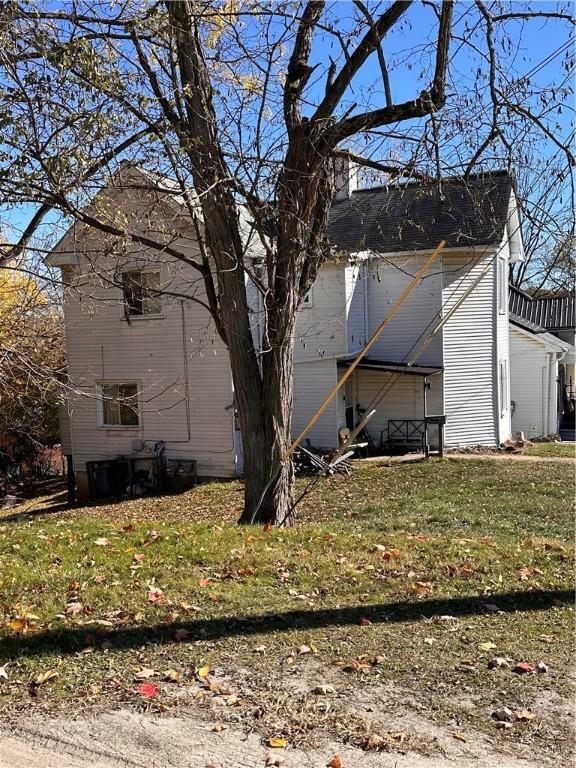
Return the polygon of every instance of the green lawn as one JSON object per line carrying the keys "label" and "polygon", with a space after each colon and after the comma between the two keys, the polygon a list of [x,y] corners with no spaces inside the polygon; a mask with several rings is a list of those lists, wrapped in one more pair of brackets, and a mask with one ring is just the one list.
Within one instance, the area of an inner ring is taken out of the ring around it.
{"label": "green lawn", "polygon": [[[538,749],[554,752],[570,749],[566,723],[544,702],[568,696],[573,613],[571,596],[572,470],[570,464],[481,460],[381,466],[356,465],[353,476],[327,479],[307,498],[295,529],[267,531],[235,525],[242,501],[241,486],[235,482],[203,485],[183,495],[64,510],[61,495],[32,500],[16,509],[0,512],[0,671],[5,662],[6,680],[0,673],[0,707],[6,714],[35,707],[143,705],[166,709],[180,706],[186,691],[206,706],[225,678],[229,695],[238,697],[221,717],[239,718],[252,724],[255,706],[266,712],[256,725],[265,737],[279,733],[293,743],[311,738],[315,728],[334,729],[362,745],[375,727],[345,705],[361,689],[369,697],[383,684],[394,686],[403,702],[415,700],[430,719],[443,724],[459,723],[457,730],[480,729],[509,741],[533,742]],[[496,731],[490,715],[495,706],[538,710],[535,721],[516,724],[511,732]],[[493,655],[550,666],[546,674],[517,675],[508,670],[487,670]],[[327,718],[309,696],[311,681],[320,677],[341,693]],[[148,701],[139,692],[135,676],[143,668],[151,670],[160,695]],[[36,686],[39,674],[49,671],[59,675]],[[285,680],[296,674],[301,686],[293,691]],[[417,733],[407,736],[418,746]]]}
{"label": "green lawn", "polygon": [[576,458],[576,447],[574,443],[550,442],[544,442],[540,443],[536,443],[526,448],[523,452],[526,455],[532,456]]}

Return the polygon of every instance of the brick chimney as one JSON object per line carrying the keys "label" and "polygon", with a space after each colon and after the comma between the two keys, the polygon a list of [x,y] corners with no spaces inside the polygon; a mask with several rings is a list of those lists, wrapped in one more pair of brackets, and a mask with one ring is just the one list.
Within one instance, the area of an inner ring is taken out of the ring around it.
{"label": "brick chimney", "polygon": [[335,200],[341,200],[350,198],[352,194],[358,187],[358,165],[346,157],[336,156],[334,160],[335,188]]}

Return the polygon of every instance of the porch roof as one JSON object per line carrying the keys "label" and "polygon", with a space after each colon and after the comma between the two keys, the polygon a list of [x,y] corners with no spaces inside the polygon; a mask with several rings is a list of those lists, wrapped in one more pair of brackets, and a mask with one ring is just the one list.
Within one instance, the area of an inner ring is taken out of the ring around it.
{"label": "porch roof", "polygon": [[[399,362],[382,360],[369,357],[364,357],[357,366],[357,369],[366,370],[379,371],[424,377],[427,377],[439,373],[443,370],[443,366],[427,366],[413,365],[409,366],[405,363]],[[353,363],[357,356],[342,358],[337,361],[338,368],[348,368]]]}

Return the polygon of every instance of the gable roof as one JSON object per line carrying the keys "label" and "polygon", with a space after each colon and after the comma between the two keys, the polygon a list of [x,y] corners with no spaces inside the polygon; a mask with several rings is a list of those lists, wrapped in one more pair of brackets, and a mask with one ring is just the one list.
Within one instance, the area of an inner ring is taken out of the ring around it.
{"label": "gable roof", "polygon": [[555,297],[533,297],[510,284],[509,289],[509,307],[510,319],[518,325],[535,332],[543,332],[547,330],[566,330],[573,329],[576,324],[576,303],[574,295],[569,294]]}
{"label": "gable roof", "polygon": [[327,236],[334,246],[353,251],[368,250],[383,253],[405,252],[411,250],[425,250],[435,247],[442,238],[448,248],[474,246],[498,245],[502,242],[509,213],[509,206],[513,183],[512,176],[505,170],[472,175],[466,181],[462,177],[442,180],[441,192],[437,183],[418,182],[401,185],[393,185],[354,191],[349,198],[335,200],[331,208]]}

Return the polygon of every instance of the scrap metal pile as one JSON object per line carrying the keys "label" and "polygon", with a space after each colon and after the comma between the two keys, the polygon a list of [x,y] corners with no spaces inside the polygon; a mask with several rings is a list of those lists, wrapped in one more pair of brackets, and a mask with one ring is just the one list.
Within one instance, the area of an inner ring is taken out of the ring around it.
{"label": "scrap metal pile", "polygon": [[293,462],[296,475],[301,476],[329,476],[337,474],[351,475],[352,466],[349,460],[355,451],[352,450],[340,455],[336,452],[322,455],[309,448],[300,447],[294,452]]}

